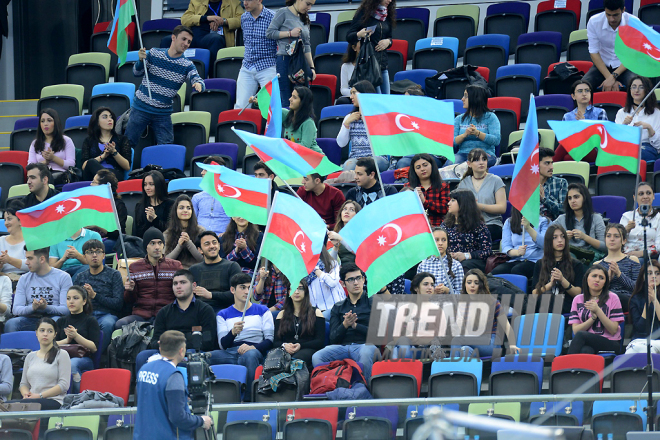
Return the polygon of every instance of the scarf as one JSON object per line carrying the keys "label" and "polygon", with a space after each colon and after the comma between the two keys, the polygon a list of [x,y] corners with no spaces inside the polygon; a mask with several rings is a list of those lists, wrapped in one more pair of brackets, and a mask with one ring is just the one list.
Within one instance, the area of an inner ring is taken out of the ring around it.
{"label": "scarf", "polygon": [[386,20],[387,18],[387,7],[380,5],[379,4],[373,14],[374,18],[382,22]]}

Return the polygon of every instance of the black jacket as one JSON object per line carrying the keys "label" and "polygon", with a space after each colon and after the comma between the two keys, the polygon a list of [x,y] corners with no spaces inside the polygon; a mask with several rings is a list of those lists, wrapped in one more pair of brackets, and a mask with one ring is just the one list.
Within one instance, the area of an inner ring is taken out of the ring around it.
{"label": "black jacket", "polygon": [[[372,299],[368,297],[366,290],[365,290],[355,305],[352,304],[349,296],[345,299],[335,304],[331,310],[330,331],[330,343],[340,345],[361,344],[365,344],[368,330],[372,303]],[[358,315],[356,329],[350,328],[346,329],[343,324],[344,316],[349,310]]]}
{"label": "black jacket", "polygon": [[201,300],[195,299],[185,311],[181,310],[176,301],[162,308],[157,315],[154,324],[154,333],[150,344],[151,348],[158,348],[158,340],[163,333],[168,330],[177,330],[182,332],[186,336],[187,342],[187,347],[190,349],[194,348],[191,340],[192,334],[192,328],[196,326],[201,326],[202,330],[202,351],[211,351],[217,348],[217,326],[215,314],[213,308]]}
{"label": "black jacket", "polygon": [[[374,32],[370,37],[370,43],[374,46],[374,50],[379,41],[383,39],[388,39],[392,40],[392,23],[389,17],[384,21],[380,21],[373,17],[373,16],[368,19],[366,23],[363,22],[364,15],[364,11],[358,11],[352,21],[346,39],[350,41],[350,37],[357,39],[356,33],[365,28],[376,25],[376,28]],[[387,50],[376,52],[376,57],[379,59],[381,71],[387,70],[388,66]]]}

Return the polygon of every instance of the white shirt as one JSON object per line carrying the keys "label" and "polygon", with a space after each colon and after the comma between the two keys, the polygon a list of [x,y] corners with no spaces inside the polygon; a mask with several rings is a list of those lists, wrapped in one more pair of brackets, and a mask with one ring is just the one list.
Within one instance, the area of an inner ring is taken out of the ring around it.
{"label": "white shirt", "polygon": [[[632,126],[636,122],[640,121],[650,124],[655,132],[654,136],[650,137],[647,129],[643,128],[641,132],[641,143],[650,143],[656,150],[660,150],[660,111],[656,108],[652,115],[647,115],[643,108],[641,109],[632,120]],[[628,116],[634,114],[634,110],[629,113],[625,112],[624,108],[620,108],[616,114],[615,123],[619,124],[623,124],[624,119]]]}
{"label": "white shirt", "polygon": [[340,78],[340,91],[342,96],[349,97],[350,95],[350,91],[351,87],[349,86],[349,82],[355,68],[355,65],[351,63],[343,63],[341,67]]}
{"label": "white shirt", "polygon": [[321,276],[314,279],[309,286],[310,298],[311,305],[322,311],[333,308],[334,304],[346,298],[345,291],[339,282],[340,276],[340,265],[335,263],[332,269],[329,273],[323,272]]}
{"label": "white shirt", "polygon": [[[628,238],[624,248],[624,252],[627,253],[634,251],[643,251],[643,228],[641,225],[641,217],[638,212],[628,211],[622,215],[620,222],[624,227],[632,220],[634,215],[635,226],[628,234]],[[658,230],[660,227],[660,214],[659,214],[649,219],[649,224],[647,227],[647,242],[649,254],[654,251],[660,250],[660,234],[658,234]]]}
{"label": "white shirt", "polygon": [[[614,69],[618,68],[621,64],[615,53],[614,47],[615,39],[618,29],[612,29],[608,22],[605,12],[602,12],[595,15],[589,20],[587,25],[588,47],[589,53],[598,53],[601,57],[605,65]],[[627,25],[630,14],[624,11],[620,25]]]}

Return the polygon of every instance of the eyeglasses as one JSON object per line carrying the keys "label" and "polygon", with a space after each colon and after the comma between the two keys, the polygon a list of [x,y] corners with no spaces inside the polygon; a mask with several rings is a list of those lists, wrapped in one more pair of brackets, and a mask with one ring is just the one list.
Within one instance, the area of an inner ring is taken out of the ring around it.
{"label": "eyeglasses", "polygon": [[358,283],[362,281],[363,280],[363,276],[356,276],[358,277],[348,278],[345,281],[345,283]]}
{"label": "eyeglasses", "polygon": [[575,93],[578,94],[586,94],[591,93],[591,90],[589,89],[582,89],[578,90],[575,90]]}
{"label": "eyeglasses", "polygon": [[85,250],[85,255],[93,256],[97,255],[101,255],[105,253],[104,251],[100,250],[87,250],[86,252]]}
{"label": "eyeglasses", "polygon": [[298,286],[296,289],[296,291],[304,291],[304,287],[302,286]]}
{"label": "eyeglasses", "polygon": [[632,91],[637,91],[637,90],[641,91],[645,90],[645,87],[643,85],[639,85],[639,86],[634,85],[630,87],[631,92]]}

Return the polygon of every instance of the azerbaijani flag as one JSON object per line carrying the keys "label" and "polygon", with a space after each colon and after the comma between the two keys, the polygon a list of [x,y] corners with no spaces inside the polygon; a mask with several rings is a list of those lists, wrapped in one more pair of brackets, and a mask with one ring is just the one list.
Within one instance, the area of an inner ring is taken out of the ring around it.
{"label": "azerbaijani flag", "polygon": [[638,168],[638,157],[640,145],[641,127],[618,124],[610,121],[590,120],[577,120],[575,121],[548,121],[558,140],[575,161],[579,161],[595,148],[599,149],[596,161],[596,166],[604,166],[619,165],[636,175]]}
{"label": "azerbaijani flag", "polygon": [[113,206],[112,194],[109,185],[104,185],[84,187],[71,192],[63,192],[35,206],[18,211],[17,215],[21,223],[25,243],[28,250],[34,250],[57,244],[72,236],[82,227],[94,225],[109,231],[119,230]]}
{"label": "azerbaijani flag", "polygon": [[127,31],[127,27],[131,24],[132,18],[135,14],[133,0],[118,0],[117,3],[113,22],[111,27],[111,31],[107,46],[109,50],[117,55],[119,59],[119,66],[122,66],[126,60],[126,55],[129,49],[129,40]]}
{"label": "azerbaijani flag", "polygon": [[312,207],[298,198],[284,193],[277,192],[274,199],[269,220],[265,232],[261,249],[261,256],[272,262],[287,278],[294,289],[298,286],[299,281],[313,271],[319,260],[320,254],[326,243],[326,224]]}
{"label": "azerbaijani flag", "polygon": [[512,181],[509,193],[509,200],[514,208],[519,210],[526,219],[534,226],[538,226],[540,213],[540,189],[539,156],[538,127],[535,100],[532,94],[529,103],[529,109],[525,127],[518,154],[516,158]]}
{"label": "azerbaijani flag", "polygon": [[454,161],[454,108],[452,103],[440,101],[429,97],[397,95],[361,94],[358,98],[360,107],[370,140],[374,155],[386,155],[401,156],[425,153],[446,157],[450,160]]}
{"label": "azerbaijani flag", "polygon": [[624,26],[619,26],[615,40],[615,54],[626,68],[639,75],[649,77],[653,77],[660,76],[660,34],[650,27],[645,24],[636,17],[629,15],[628,24]]}
{"label": "azerbaijani flag", "polygon": [[220,202],[227,215],[231,217],[241,217],[255,224],[263,225],[267,224],[271,179],[260,179],[242,174],[220,165],[210,165],[198,163],[199,167],[207,171],[200,184],[200,188],[211,195]]}
{"label": "azerbaijani flag", "polygon": [[231,128],[246,144],[251,146],[255,152],[266,165],[279,177],[283,180],[299,177],[314,173],[324,176],[342,169],[333,163],[323,154],[312,150],[287,139],[267,137]]}
{"label": "azerbaijani flag", "polygon": [[371,296],[408,269],[431,255],[440,256],[422,205],[416,193],[411,190],[379,199],[364,207],[341,231],[341,235],[348,247],[356,252],[356,264],[366,273],[368,281],[368,294]]}
{"label": "azerbaijani flag", "polygon": [[258,105],[261,112],[262,116],[266,121],[266,125],[265,136],[273,138],[281,138],[282,124],[282,111],[279,84],[278,78],[276,77],[265,86],[261,88],[257,95]]}

